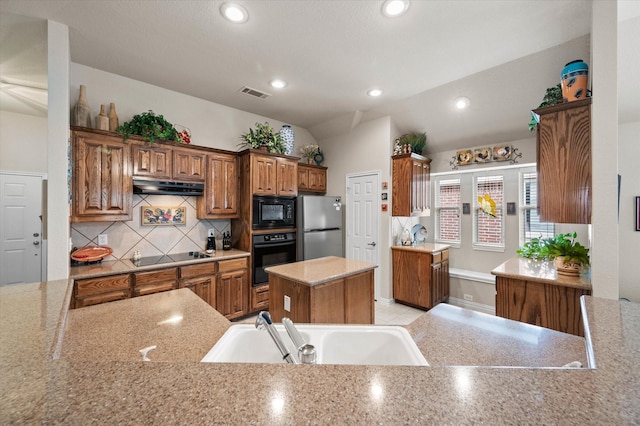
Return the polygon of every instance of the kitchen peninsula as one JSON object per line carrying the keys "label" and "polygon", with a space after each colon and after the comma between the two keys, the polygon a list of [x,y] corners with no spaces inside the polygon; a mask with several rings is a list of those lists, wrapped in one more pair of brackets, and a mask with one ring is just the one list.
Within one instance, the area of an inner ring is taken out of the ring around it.
{"label": "kitchen peninsula", "polygon": [[280,322],[283,317],[289,317],[293,322],[307,323],[375,324],[374,293],[374,270],[376,265],[358,260],[332,256],[269,267],[265,269],[269,276],[269,288],[270,296],[269,311],[274,321]]}
{"label": "kitchen peninsula", "polygon": [[[78,331],[68,309],[73,286],[72,279],[0,288],[0,384],[3,394],[0,404],[0,423],[201,424],[296,424],[305,423],[364,424],[475,424],[638,424],[640,420],[640,364],[637,359],[640,348],[640,304],[588,297],[582,299],[589,369],[570,369],[529,367],[507,368],[451,366],[434,367],[256,364],[204,364],[192,361],[206,354],[192,344],[194,339],[207,338],[206,346],[230,324],[199,299],[184,289],[148,296],[161,300],[167,314],[182,312],[185,322],[197,321],[201,328],[195,335],[175,335],[182,346],[177,359],[159,358],[164,342],[153,340],[158,347],[148,353],[152,362],[142,362],[140,352],[123,358],[118,352],[85,354],[81,359],[64,350]],[[456,352],[455,340],[462,330],[456,315],[436,307],[407,327],[420,348],[438,345]],[[125,345],[142,350],[149,342],[132,323]],[[139,298],[79,309],[77,315],[85,315],[95,308],[130,306],[143,300]],[[165,327],[168,333],[175,333],[181,323],[159,323],[151,314],[143,327]],[[550,330],[534,329],[533,341],[520,344],[538,345]],[[451,324],[453,333],[431,333],[427,326]],[[169,302],[175,295],[183,301],[175,304]],[[439,349],[443,361],[447,361],[446,350]],[[136,315],[144,317],[143,308]]]}

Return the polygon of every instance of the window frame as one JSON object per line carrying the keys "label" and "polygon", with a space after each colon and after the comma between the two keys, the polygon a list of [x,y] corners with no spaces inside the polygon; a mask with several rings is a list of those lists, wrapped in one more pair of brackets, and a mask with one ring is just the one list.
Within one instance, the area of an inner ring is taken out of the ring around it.
{"label": "window frame", "polygon": [[[497,171],[490,171],[492,172],[473,173],[472,178],[473,207],[472,224],[472,249],[481,251],[504,252],[506,244],[505,226],[506,224],[505,211],[505,186],[506,184],[504,174]],[[478,221],[480,217],[480,212],[478,200],[478,181],[484,178],[500,178],[502,186],[502,201],[500,204],[496,203],[496,212],[500,212],[500,243],[488,243],[478,242]]]}
{"label": "window frame", "polygon": [[[526,224],[525,213],[528,211],[536,211],[537,213],[538,208],[537,204],[525,204],[525,179],[529,179],[531,175],[535,176],[536,188],[536,201],[537,199],[537,170],[534,168],[523,168],[519,170],[518,205],[519,218],[518,222],[519,240],[519,245],[521,246],[533,238],[536,238],[540,236],[535,236],[531,238],[527,238],[526,233]],[[555,223],[551,222],[539,222],[540,225],[544,224],[548,227],[550,224],[551,230],[545,234],[542,235],[543,238],[552,237],[555,233]]]}
{"label": "window frame", "polygon": [[[462,225],[461,221],[462,207],[462,180],[460,176],[445,176],[434,179],[434,208],[435,216],[434,220],[435,224],[435,230],[434,241],[437,243],[442,243],[450,245],[457,248],[460,247],[462,239]],[[457,211],[457,218],[458,232],[459,240],[449,240],[440,238],[441,233],[440,212],[443,210]],[[457,182],[460,193],[460,203],[456,206],[446,206],[444,207],[440,205],[440,187],[443,182],[446,183],[450,183]]]}

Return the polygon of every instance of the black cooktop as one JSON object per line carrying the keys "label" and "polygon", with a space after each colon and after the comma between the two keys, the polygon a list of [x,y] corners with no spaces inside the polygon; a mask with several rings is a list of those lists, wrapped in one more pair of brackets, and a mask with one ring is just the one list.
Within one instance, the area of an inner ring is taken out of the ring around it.
{"label": "black cooktop", "polygon": [[212,256],[209,254],[198,252],[189,252],[187,253],[180,253],[176,254],[164,255],[145,257],[140,258],[138,261],[132,261],[133,264],[138,267],[141,266],[146,266],[158,264],[164,264],[169,263],[189,260],[203,258],[209,258]]}

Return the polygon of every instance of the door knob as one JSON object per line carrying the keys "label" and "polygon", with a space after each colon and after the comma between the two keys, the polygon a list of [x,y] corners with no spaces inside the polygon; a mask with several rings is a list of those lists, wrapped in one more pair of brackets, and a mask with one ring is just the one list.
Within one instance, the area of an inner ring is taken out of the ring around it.
{"label": "door knob", "polygon": [[37,246],[41,243],[39,241],[35,241],[34,240],[33,245]]}
{"label": "door knob", "polygon": [[374,247],[376,246],[376,243],[375,242],[371,242],[371,243],[366,244]]}

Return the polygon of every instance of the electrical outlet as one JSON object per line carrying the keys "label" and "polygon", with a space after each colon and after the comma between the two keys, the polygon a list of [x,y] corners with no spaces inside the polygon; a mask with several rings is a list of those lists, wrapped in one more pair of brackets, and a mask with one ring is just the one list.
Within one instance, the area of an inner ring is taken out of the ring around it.
{"label": "electrical outlet", "polygon": [[215,229],[213,228],[209,228],[208,231],[208,237],[214,237],[215,235]]}
{"label": "electrical outlet", "polygon": [[464,300],[469,301],[473,301],[473,296],[469,294],[464,294]]}
{"label": "electrical outlet", "polygon": [[284,310],[288,312],[290,312],[291,306],[291,300],[289,296],[285,295],[284,298]]}
{"label": "electrical outlet", "polygon": [[103,246],[107,245],[108,243],[108,238],[107,234],[99,234],[98,237],[98,245]]}

